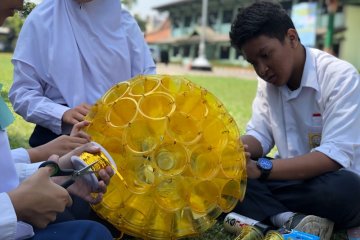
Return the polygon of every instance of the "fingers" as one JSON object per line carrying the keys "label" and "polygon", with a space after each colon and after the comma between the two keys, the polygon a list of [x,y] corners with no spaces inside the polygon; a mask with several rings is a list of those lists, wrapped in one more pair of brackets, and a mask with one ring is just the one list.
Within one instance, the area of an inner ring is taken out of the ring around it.
{"label": "fingers", "polygon": [[48,159],[50,161],[58,162],[59,158],[59,156],[55,154],[51,155]]}
{"label": "fingers", "polygon": [[98,173],[99,175],[101,180],[104,181],[104,182],[107,186],[110,182],[110,179],[112,175],[108,175],[110,174],[104,169],[101,169]]}
{"label": "fingers", "polygon": [[73,126],[70,136],[75,135],[77,133],[81,131],[81,129],[89,125],[90,123],[87,121],[82,121],[78,123]]}
{"label": "fingers", "polygon": [[66,202],[66,207],[68,207],[72,206],[73,202],[71,197],[72,196],[68,195],[67,204]]}
{"label": "fingers", "polygon": [[76,124],[84,120],[84,117],[87,115],[91,108],[91,105],[84,103],[79,105],[74,108],[68,110],[64,112],[62,119],[63,122],[75,125]]}
{"label": "fingers", "polygon": [[85,200],[91,204],[97,204],[101,202],[103,198],[103,193],[99,193],[95,194],[91,194],[93,195],[87,197]]}

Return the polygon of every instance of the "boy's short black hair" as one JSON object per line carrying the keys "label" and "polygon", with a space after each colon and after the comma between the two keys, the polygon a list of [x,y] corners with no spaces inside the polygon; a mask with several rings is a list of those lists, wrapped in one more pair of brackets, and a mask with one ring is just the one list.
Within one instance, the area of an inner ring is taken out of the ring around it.
{"label": "boy's short black hair", "polygon": [[267,1],[260,1],[262,2],[257,2],[245,8],[239,8],[238,13],[236,17],[231,26],[231,29],[229,34],[230,36],[231,45],[238,50],[241,50],[242,46],[249,40],[258,36],[263,35],[270,37],[276,38],[280,41],[283,42],[288,29],[292,28],[295,29],[294,25],[291,19],[283,8],[280,4]]}

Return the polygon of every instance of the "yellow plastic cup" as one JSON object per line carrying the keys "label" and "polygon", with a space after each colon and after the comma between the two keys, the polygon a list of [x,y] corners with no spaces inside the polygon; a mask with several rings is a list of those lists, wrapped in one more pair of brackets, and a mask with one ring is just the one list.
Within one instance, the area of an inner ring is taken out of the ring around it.
{"label": "yellow plastic cup", "polygon": [[193,175],[198,178],[203,179],[210,179],[216,175],[218,173],[219,169],[219,155],[214,150],[210,148],[205,145],[200,145],[191,150],[189,162],[190,168],[190,169]]}
{"label": "yellow plastic cup", "polygon": [[173,178],[169,178],[165,179],[158,184],[157,185],[154,190],[154,198],[157,205],[165,211],[170,212],[174,212],[187,206],[188,198],[188,190],[186,186],[182,177],[177,177]]}
{"label": "yellow plastic cup", "polygon": [[[136,117],[138,112],[138,106],[137,102],[133,99],[131,98],[125,97],[120,99],[119,99],[114,102],[111,108],[108,112],[106,116],[106,120],[110,126],[119,127],[123,128],[128,126]],[[123,110],[126,109],[126,111]]]}
{"label": "yellow plastic cup", "polygon": [[154,120],[158,120],[163,119],[170,116],[174,111],[176,107],[175,103],[175,99],[170,95],[166,93],[162,92],[155,92],[150,94],[142,96],[139,101],[139,110],[141,114],[147,118]]}
{"label": "yellow plastic cup", "polygon": [[175,96],[183,92],[188,91],[191,89],[192,89],[192,84],[187,80],[180,76],[175,76],[163,75],[161,79],[161,88],[160,90],[165,92],[169,92],[170,94]]}
{"label": "yellow plastic cup", "polygon": [[188,153],[184,146],[182,144],[174,142],[168,142],[159,146],[154,152],[154,161],[161,174],[168,176],[172,176],[181,174],[181,173],[187,165],[189,160]]}
{"label": "yellow plastic cup", "polygon": [[236,240],[262,240],[264,237],[263,233],[257,228],[254,226],[248,225],[244,225],[246,226],[243,226],[240,233],[235,239]]}
{"label": "yellow plastic cup", "polygon": [[188,145],[196,143],[200,138],[201,136],[201,124],[195,119],[190,115],[181,112],[175,111],[169,118],[168,122],[169,121],[167,130],[169,134],[175,141]]}
{"label": "yellow plastic cup", "polygon": [[101,99],[104,104],[111,104],[115,102],[117,100],[125,95],[129,89],[130,84],[128,83],[130,82],[122,82],[115,85],[110,89],[107,92]]}
{"label": "yellow plastic cup", "polygon": [[207,213],[216,207],[217,205],[220,193],[219,189],[216,184],[212,181],[204,180],[206,181],[195,181],[191,190],[189,198],[189,204],[192,210],[198,214],[202,214]]}
{"label": "yellow plastic cup", "polygon": [[137,98],[147,95],[155,91],[160,85],[159,76],[153,75],[141,75],[136,77],[135,76],[134,80],[130,86],[129,92],[129,96],[131,96]]}
{"label": "yellow plastic cup", "polygon": [[220,190],[220,196],[218,202],[218,204],[221,208],[223,212],[228,212],[232,210],[235,207],[239,200],[241,192],[240,183],[238,180],[230,179],[214,178],[212,181],[217,185]]}

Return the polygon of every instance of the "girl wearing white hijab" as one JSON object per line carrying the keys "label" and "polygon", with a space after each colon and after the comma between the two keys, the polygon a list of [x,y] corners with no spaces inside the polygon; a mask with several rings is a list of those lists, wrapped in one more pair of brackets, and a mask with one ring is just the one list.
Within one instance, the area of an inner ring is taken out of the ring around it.
{"label": "girl wearing white hijab", "polygon": [[72,125],[83,120],[84,116],[88,113],[90,105],[95,103],[110,87],[119,82],[127,80],[139,74],[155,74],[155,66],[150,52],[139,27],[133,17],[125,10],[121,8],[120,0],[95,0],[91,1],[81,0],[43,0],[32,12],[28,17],[21,31],[13,57],[14,73],[14,82],[9,93],[9,97],[15,111],[28,121],[37,125],[30,139],[30,145],[34,147],[43,144],[60,134],[68,134]]}

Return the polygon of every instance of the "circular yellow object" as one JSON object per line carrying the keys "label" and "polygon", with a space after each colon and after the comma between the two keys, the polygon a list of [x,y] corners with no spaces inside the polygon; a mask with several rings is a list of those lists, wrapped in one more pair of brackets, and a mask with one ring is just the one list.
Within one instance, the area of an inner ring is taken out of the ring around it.
{"label": "circular yellow object", "polygon": [[[112,178],[102,203],[92,206],[96,212],[124,233],[146,239],[174,239],[196,235],[210,228],[222,212],[229,212],[234,208],[238,201],[243,199],[246,186],[246,174],[244,148],[239,139],[239,131],[235,122],[223,105],[213,94],[183,77],[163,75],[141,75],[113,86],[92,108],[86,119],[91,123],[85,130],[93,140],[102,146],[114,163],[100,154],[96,159],[101,158],[115,169],[116,173]],[[95,159],[86,153],[79,157],[89,164]]]}

